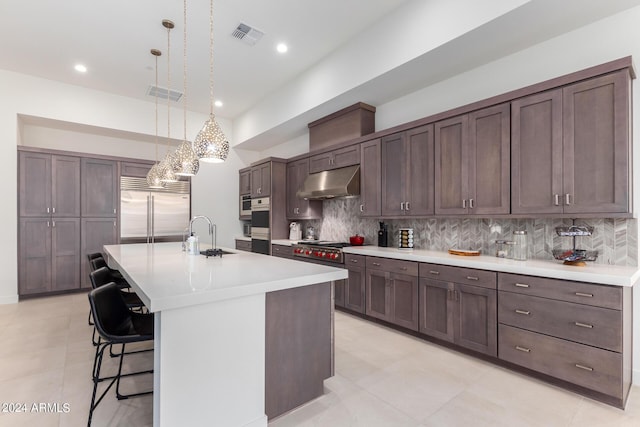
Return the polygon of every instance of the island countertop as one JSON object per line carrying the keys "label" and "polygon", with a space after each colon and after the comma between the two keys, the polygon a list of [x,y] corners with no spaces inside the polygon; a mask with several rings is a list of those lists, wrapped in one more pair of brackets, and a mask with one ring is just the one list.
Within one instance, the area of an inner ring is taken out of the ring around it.
{"label": "island countertop", "polygon": [[103,246],[108,258],[109,265],[120,270],[151,312],[184,307],[297,287],[347,278],[347,270],[219,247],[229,253],[219,257],[206,257],[202,255],[190,255],[182,251],[180,243],[172,243],[109,245]]}

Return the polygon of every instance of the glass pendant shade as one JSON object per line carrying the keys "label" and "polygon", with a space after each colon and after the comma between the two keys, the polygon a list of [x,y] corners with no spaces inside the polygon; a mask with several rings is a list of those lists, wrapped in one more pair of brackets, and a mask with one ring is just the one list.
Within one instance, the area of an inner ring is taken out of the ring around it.
{"label": "glass pendant shade", "polygon": [[175,174],[179,176],[195,176],[199,169],[199,161],[191,145],[187,140],[183,140],[183,141],[175,152],[178,168],[174,170]]}
{"label": "glass pendant shade", "polygon": [[151,168],[148,173],[146,177],[149,188],[156,189],[160,189],[165,188],[165,184],[161,180],[161,173],[159,163],[155,163]]}
{"label": "glass pendant shade", "polygon": [[197,157],[203,162],[218,163],[226,161],[229,151],[229,144],[224,135],[213,114],[211,114],[209,118],[205,123],[193,142],[193,148]]}
{"label": "glass pendant shade", "polygon": [[172,182],[177,182],[178,178],[174,172],[175,168],[174,166],[176,161],[175,155],[171,153],[167,153],[166,157],[161,161],[159,165],[160,171],[160,179],[163,183]]}

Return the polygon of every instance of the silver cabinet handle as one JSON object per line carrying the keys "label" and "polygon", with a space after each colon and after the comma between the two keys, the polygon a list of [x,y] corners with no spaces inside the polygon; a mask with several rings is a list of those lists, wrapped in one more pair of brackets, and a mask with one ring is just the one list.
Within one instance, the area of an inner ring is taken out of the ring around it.
{"label": "silver cabinet handle", "polygon": [[472,209],[474,208],[474,199],[470,198],[469,201],[469,208]]}
{"label": "silver cabinet handle", "polygon": [[55,221],[52,221],[52,226],[54,229],[56,225]]}
{"label": "silver cabinet handle", "polygon": [[350,259],[350,262],[353,263],[358,263],[358,260],[356,259]]}
{"label": "silver cabinet handle", "polygon": [[374,262],[372,264],[375,266],[379,266],[382,264]]}
{"label": "silver cabinet handle", "polygon": [[466,203],[467,203],[466,199],[463,199],[462,202],[462,208],[465,209],[467,208]]}
{"label": "silver cabinet handle", "polygon": [[467,276],[465,277],[469,280],[478,281],[479,279],[478,277],[472,276]]}
{"label": "silver cabinet handle", "polygon": [[586,297],[592,298],[594,295],[592,294],[579,292],[575,292],[576,297],[577,296]]}
{"label": "silver cabinet handle", "polygon": [[517,309],[516,309],[514,311],[519,314],[526,315],[530,315],[530,311],[523,310]]}
{"label": "silver cabinet handle", "polygon": [[404,207],[404,202],[401,202],[400,205],[400,210],[405,210]]}
{"label": "silver cabinet handle", "polygon": [[50,221],[47,221],[47,226],[49,229],[50,225]]}
{"label": "silver cabinet handle", "polygon": [[554,202],[555,206],[559,206],[560,202],[559,204],[559,194],[554,194]]}
{"label": "silver cabinet handle", "polygon": [[430,269],[429,273],[435,275],[439,275],[440,273],[439,271],[431,270]]}
{"label": "silver cabinet handle", "polygon": [[408,211],[410,210],[410,204],[409,202],[405,202],[405,210]]}
{"label": "silver cabinet handle", "polygon": [[360,212],[364,212],[364,204],[361,204],[360,207]]}
{"label": "silver cabinet handle", "polygon": [[52,213],[55,214],[56,212],[55,206],[53,209],[52,207]]}
{"label": "silver cabinet handle", "polygon": [[514,286],[524,288],[529,288],[529,285],[527,284],[519,283],[515,283]]}
{"label": "silver cabinet handle", "polygon": [[408,268],[406,267],[400,267],[400,270],[406,271]]}
{"label": "silver cabinet handle", "polygon": [[574,322],[576,326],[586,328],[592,329],[593,327],[593,325],[580,322]]}
{"label": "silver cabinet handle", "polygon": [[113,222],[113,227],[116,228],[116,221]]}
{"label": "silver cabinet handle", "polygon": [[570,205],[571,204],[570,199],[570,194],[568,193],[566,194],[565,195],[565,201],[566,205]]}
{"label": "silver cabinet handle", "polygon": [[531,350],[528,348],[516,345],[515,348],[517,350],[527,353],[529,353]]}
{"label": "silver cabinet handle", "polygon": [[579,364],[575,364],[576,369],[577,368],[591,372],[595,369],[592,368],[584,365]]}
{"label": "silver cabinet handle", "polygon": [[46,210],[48,214],[49,212],[50,214],[50,209],[48,206]]}
{"label": "silver cabinet handle", "polygon": [[[113,214],[116,214],[116,210],[114,207],[113,212]],[[54,211],[55,213],[55,210]]]}

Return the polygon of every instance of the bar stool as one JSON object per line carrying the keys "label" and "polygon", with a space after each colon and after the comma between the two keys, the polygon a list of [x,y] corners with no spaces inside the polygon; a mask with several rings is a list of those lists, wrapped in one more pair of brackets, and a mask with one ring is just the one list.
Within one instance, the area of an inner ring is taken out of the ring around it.
{"label": "bar stool", "polygon": [[[116,383],[116,396],[118,400],[149,394],[153,391],[142,392],[125,395],[119,392],[120,378],[135,375],[154,373],[150,370],[122,374],[122,367],[125,351],[125,345],[136,342],[153,341],[154,320],[152,314],[146,314],[136,313],[129,310],[123,298],[123,294],[116,284],[112,282],[93,289],[88,296],[95,327],[99,335],[92,372],[92,379],[94,384],[88,419],[88,425],[90,427],[94,410],[102,400],[111,387]],[[117,375],[106,377],[99,377],[105,349],[114,344],[122,344]],[[111,380],[109,384],[96,401],[98,384],[106,380]]]}

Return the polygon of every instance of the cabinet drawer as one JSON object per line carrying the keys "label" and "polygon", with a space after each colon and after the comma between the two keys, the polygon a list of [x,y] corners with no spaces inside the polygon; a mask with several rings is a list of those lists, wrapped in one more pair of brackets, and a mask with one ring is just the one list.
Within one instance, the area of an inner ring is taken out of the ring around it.
{"label": "cabinet drawer", "polygon": [[566,281],[562,280],[504,273],[498,273],[498,289],[502,291],[507,291],[578,303],[588,305],[603,307],[618,310],[622,310],[622,287],[600,285],[581,282]]}
{"label": "cabinet drawer", "polygon": [[293,256],[292,248],[291,246],[272,244],[272,256],[276,256],[286,258],[292,258]]}
{"label": "cabinet drawer", "polygon": [[459,267],[440,265],[436,264],[420,263],[420,277],[431,278],[444,281],[471,285],[493,289],[496,289],[496,272]]}
{"label": "cabinet drawer", "polygon": [[345,254],[345,268],[348,268],[352,266],[363,267],[367,266],[366,265],[366,257],[362,255]]}
{"label": "cabinet drawer", "polygon": [[246,251],[251,252],[251,241],[238,240],[238,238],[235,242],[235,248],[238,250]]}
{"label": "cabinet drawer", "polygon": [[499,358],[506,361],[576,384],[618,398],[622,398],[623,390],[621,374],[622,370],[622,354],[608,351],[504,325],[499,325]]}
{"label": "cabinet drawer", "polygon": [[517,327],[617,352],[622,352],[622,312],[615,310],[584,305],[501,291],[499,295],[498,308],[498,319],[500,323]]}
{"label": "cabinet drawer", "polygon": [[387,272],[398,273],[413,276],[418,276],[418,263],[416,262],[383,258],[373,257],[366,257],[366,268],[368,269],[381,270]]}

